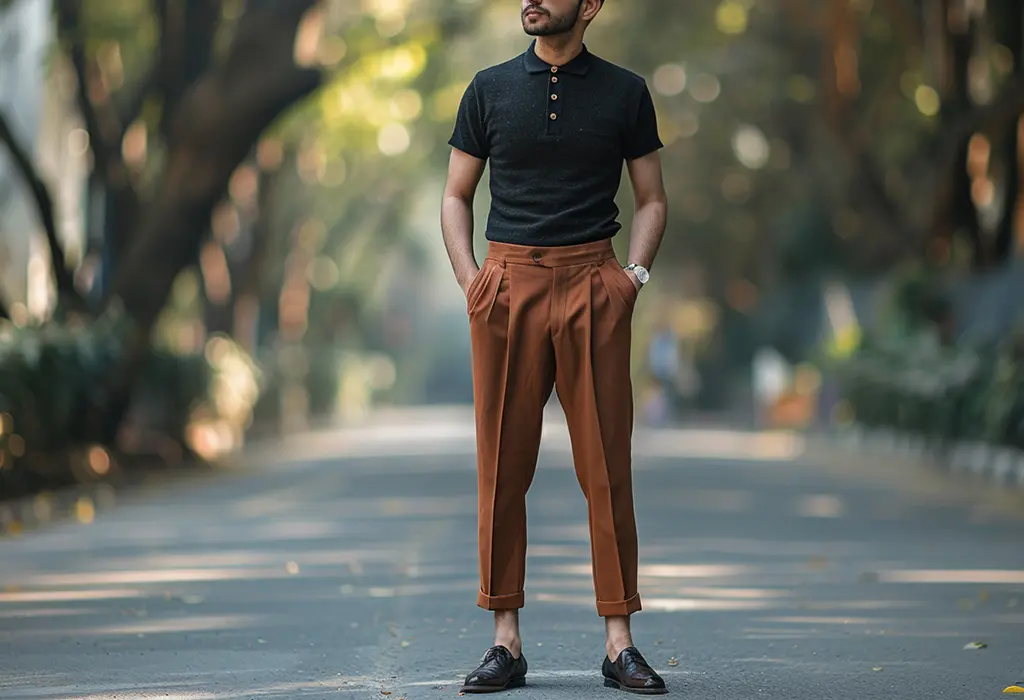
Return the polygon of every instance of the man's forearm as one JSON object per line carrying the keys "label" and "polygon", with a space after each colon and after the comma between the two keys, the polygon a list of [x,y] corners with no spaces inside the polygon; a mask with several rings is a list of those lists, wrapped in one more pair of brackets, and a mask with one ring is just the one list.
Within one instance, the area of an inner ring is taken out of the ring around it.
{"label": "man's forearm", "polygon": [[441,225],[445,246],[458,284],[464,288],[478,270],[473,249],[473,230],[474,222],[472,205],[459,197],[447,196],[442,200]]}
{"label": "man's forearm", "polygon": [[630,233],[628,263],[636,263],[649,270],[653,265],[665,230],[667,218],[667,203],[662,200],[652,200],[637,208],[634,215]]}

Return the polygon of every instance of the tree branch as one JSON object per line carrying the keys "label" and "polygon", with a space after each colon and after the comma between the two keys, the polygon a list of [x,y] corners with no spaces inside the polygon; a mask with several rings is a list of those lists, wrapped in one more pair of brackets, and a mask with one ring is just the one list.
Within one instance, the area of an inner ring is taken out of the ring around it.
{"label": "tree branch", "polygon": [[111,238],[115,255],[126,247],[129,233],[136,226],[139,208],[139,201],[130,172],[121,157],[121,143],[126,125],[122,124],[116,107],[103,86],[96,63],[88,58],[84,46],[83,28],[81,18],[81,0],[57,0],[58,27],[63,40],[68,44],[67,51],[77,79],[77,103],[88,133],[94,161],[104,183],[110,190],[114,214],[107,233]]}
{"label": "tree branch", "polygon": [[50,253],[51,266],[59,295],[63,301],[69,301],[81,307],[85,306],[84,299],[75,287],[72,273],[67,269],[65,254],[57,233],[53,200],[46,185],[39,176],[26,151],[21,147],[12,131],[4,113],[0,110],[0,142],[7,147],[16,168],[30,190],[43,226]]}
{"label": "tree branch", "polygon": [[121,130],[120,122],[109,112],[101,113],[91,98],[98,78],[95,68],[86,55],[80,11],[81,0],[59,0],[56,4],[60,32],[68,43],[67,52],[76,76],[77,88],[77,103],[90,138],[95,164],[107,181],[114,183],[127,182],[128,173],[120,161],[119,151],[116,147]]}

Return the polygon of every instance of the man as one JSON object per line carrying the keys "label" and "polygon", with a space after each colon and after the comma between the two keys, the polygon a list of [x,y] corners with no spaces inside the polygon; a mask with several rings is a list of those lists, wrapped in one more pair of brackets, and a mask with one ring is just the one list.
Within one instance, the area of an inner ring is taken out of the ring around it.
{"label": "man", "polygon": [[[583,44],[583,33],[601,10],[604,0],[521,0],[523,29],[536,39],[522,55],[477,73],[463,95],[455,127],[441,219],[444,239],[457,281],[465,292],[471,333],[478,460],[480,588],[477,605],[495,613],[495,641],[478,668],[467,676],[462,692],[491,692],[524,685],[527,670],[518,623],[518,611],[524,604],[527,494],[538,456],[544,407],[554,387],[566,415],[577,475],[588,502],[597,613],[606,619],[606,656],[601,667],[607,686],[648,694],[666,693],[665,684],[632,644],[629,615],[642,609],[637,587],[637,542],[631,480],[632,390],[630,380],[630,323],[635,300],[652,264],[664,232],[667,204],[662,181],[656,115],[644,79],[591,54]],[[626,269],[617,262],[610,240],[620,228],[615,197],[626,162],[636,204]],[[489,159],[492,204],[487,224],[488,254],[478,269],[472,245],[474,195]]]}

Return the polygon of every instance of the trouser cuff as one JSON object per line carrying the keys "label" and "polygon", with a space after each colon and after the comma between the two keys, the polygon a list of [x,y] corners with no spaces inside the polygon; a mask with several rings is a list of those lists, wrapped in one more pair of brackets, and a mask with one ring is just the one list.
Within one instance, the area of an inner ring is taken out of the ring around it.
{"label": "trouser cuff", "polygon": [[638,593],[623,601],[597,601],[597,609],[598,615],[602,617],[619,616],[626,616],[642,610],[640,594]]}
{"label": "trouser cuff", "polygon": [[496,610],[519,609],[524,607],[525,595],[523,591],[511,594],[491,596],[479,591],[477,605],[486,610]]}

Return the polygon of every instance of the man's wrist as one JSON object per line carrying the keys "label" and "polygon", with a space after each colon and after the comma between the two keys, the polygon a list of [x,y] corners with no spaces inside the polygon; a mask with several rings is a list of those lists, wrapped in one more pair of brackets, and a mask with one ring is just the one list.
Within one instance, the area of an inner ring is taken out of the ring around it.
{"label": "man's wrist", "polygon": [[475,265],[471,267],[467,267],[465,272],[457,276],[457,283],[464,289],[468,286],[479,272],[479,267]]}
{"label": "man's wrist", "polygon": [[634,262],[630,262],[623,268],[626,270],[633,273],[641,285],[646,284],[649,280],[649,272],[645,266],[639,263]]}

